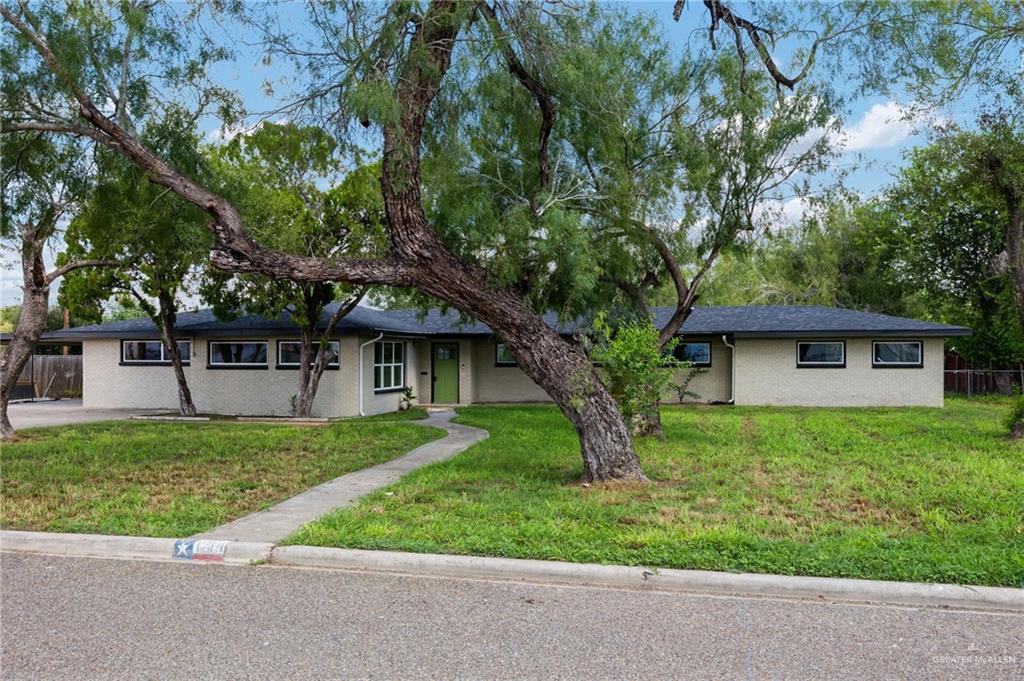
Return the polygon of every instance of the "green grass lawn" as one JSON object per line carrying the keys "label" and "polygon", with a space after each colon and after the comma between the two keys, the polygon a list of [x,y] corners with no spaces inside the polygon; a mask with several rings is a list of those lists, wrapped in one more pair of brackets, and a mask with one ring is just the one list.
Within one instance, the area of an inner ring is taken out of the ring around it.
{"label": "green grass lawn", "polygon": [[945,409],[826,409],[715,407],[668,407],[663,410],[666,439],[639,441],[638,450],[650,484],[581,487],[581,466],[573,430],[552,406],[476,407],[459,410],[461,422],[488,429],[492,437],[449,461],[421,469],[348,510],[339,511],[301,529],[288,543],[752,572],[1024,586],[1024,447],[1004,439],[1000,421],[1009,404],[1006,400],[969,401],[950,397]]}
{"label": "green grass lawn", "polygon": [[445,434],[442,430],[403,423],[386,423],[370,419],[345,421],[321,427],[249,423],[191,423],[120,421],[30,430],[19,433],[19,440],[0,449],[2,488],[0,526],[7,529],[181,537],[194,534],[270,505],[337,476],[400,456],[417,446]]}

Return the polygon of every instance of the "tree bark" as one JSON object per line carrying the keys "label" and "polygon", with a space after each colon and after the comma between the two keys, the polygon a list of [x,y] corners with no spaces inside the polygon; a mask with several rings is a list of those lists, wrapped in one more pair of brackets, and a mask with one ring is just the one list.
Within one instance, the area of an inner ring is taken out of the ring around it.
{"label": "tree bark", "polygon": [[81,267],[114,265],[112,262],[97,260],[74,261],[61,266],[49,274],[45,270],[43,252],[49,230],[43,227],[23,225],[19,228],[21,240],[21,258],[23,287],[22,309],[18,324],[9,343],[0,358],[0,440],[8,441],[16,435],[8,415],[8,406],[16,383],[46,328],[50,289],[53,282],[65,273]]}
{"label": "tree bark", "polygon": [[1006,243],[1007,262],[1013,288],[1018,317],[1022,330],[1024,330],[1024,204],[1024,199],[1014,195],[1012,201],[1008,198],[1010,214]]}
{"label": "tree bark", "polygon": [[8,407],[14,387],[20,375],[33,353],[34,349],[46,326],[50,287],[44,267],[43,256],[44,239],[34,230],[23,228],[21,254],[23,283],[22,311],[17,327],[0,360],[0,439],[7,441],[16,435],[8,416]]}
{"label": "tree bark", "polygon": [[170,354],[172,366],[175,376],[179,401],[179,411],[182,416],[196,416],[197,412],[186,378],[180,351],[175,334],[176,304],[173,296],[165,290],[161,290],[158,296],[158,319],[163,343],[167,352]]}
{"label": "tree bark", "polygon": [[420,145],[426,115],[448,68],[458,32],[470,16],[456,0],[433,0],[423,17],[416,17],[408,54],[397,73],[395,92],[401,116],[396,123],[385,124],[381,186],[389,225],[390,255],[384,259],[334,258],[324,259],[273,251],[260,246],[246,233],[239,211],[227,200],[180,173],[139,142],[134,135],[103,114],[50,49],[44,38],[1,3],[0,14],[30,41],[53,72],[77,100],[82,118],[98,131],[97,139],[146,171],[151,180],[212,215],[210,227],[217,239],[210,258],[215,266],[229,271],[254,272],[306,282],[337,281],[363,285],[415,286],[485,323],[504,340],[524,371],[548,394],[577,429],[586,480],[644,480],[628,429],[615,402],[599,380],[583,350],[561,338],[512,291],[494,289],[485,270],[462,261],[444,245],[426,220],[420,196]]}
{"label": "tree bark", "polygon": [[312,406],[323,374],[330,362],[328,342],[334,334],[337,324],[356,307],[364,295],[364,291],[360,291],[348,299],[339,303],[338,308],[328,321],[324,331],[318,335],[316,327],[323,307],[323,301],[333,298],[333,285],[315,285],[315,287],[323,286],[326,290],[321,292],[315,292],[305,300],[306,308],[305,318],[307,322],[301,330],[299,384],[293,416],[301,418],[308,418],[312,416]]}

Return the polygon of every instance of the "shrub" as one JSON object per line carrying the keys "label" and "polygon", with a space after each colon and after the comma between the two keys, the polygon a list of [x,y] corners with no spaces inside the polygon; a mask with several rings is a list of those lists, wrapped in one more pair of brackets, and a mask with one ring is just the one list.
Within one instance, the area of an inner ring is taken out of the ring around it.
{"label": "shrub", "polygon": [[1006,415],[1005,424],[1011,438],[1018,439],[1024,438],[1024,395],[1018,395],[1012,403],[1010,412]]}
{"label": "shrub", "polygon": [[649,320],[625,322],[613,331],[602,313],[595,319],[593,338],[589,347],[591,359],[600,365],[600,372],[609,391],[617,402],[624,418],[635,434],[646,434],[650,426],[656,432],[661,429],[658,414],[660,398],[671,385],[673,371],[690,366],[674,358],[671,353],[675,345],[675,339],[663,349],[658,344],[659,332]]}

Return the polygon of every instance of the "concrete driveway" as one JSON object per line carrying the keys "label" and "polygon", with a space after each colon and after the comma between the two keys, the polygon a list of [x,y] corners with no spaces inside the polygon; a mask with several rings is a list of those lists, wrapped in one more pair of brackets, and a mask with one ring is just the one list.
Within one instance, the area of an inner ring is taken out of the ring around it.
{"label": "concrete driveway", "polygon": [[64,425],[109,420],[127,419],[133,415],[152,413],[159,413],[166,410],[124,409],[102,409],[84,408],[81,399],[63,399],[61,400],[30,402],[21,402],[9,405],[8,412],[11,421],[16,430],[38,427]]}

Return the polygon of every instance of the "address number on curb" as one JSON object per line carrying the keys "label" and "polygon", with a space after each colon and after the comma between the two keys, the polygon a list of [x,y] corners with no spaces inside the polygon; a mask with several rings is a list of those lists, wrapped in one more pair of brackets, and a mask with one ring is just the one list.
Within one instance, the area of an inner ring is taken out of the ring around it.
{"label": "address number on curb", "polygon": [[228,542],[219,540],[177,540],[174,546],[173,557],[178,559],[219,562],[223,561]]}

